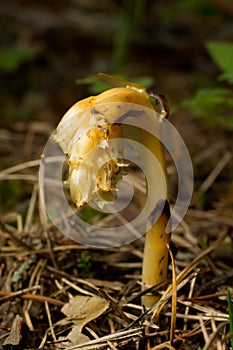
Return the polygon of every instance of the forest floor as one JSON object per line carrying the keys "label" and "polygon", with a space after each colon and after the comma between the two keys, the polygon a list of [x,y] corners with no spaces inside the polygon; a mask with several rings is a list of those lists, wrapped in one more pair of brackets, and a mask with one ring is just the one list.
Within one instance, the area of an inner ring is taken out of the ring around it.
{"label": "forest floor", "polygon": [[[4,71],[2,77],[1,100],[3,116],[0,123],[0,154],[1,158],[0,181],[0,348],[26,350],[41,349],[152,349],[230,349],[230,334],[229,295],[233,293],[233,186],[232,131],[218,124],[196,119],[187,108],[178,107],[173,112],[173,106],[177,106],[201,86],[215,86],[217,70],[204,50],[202,40],[207,39],[214,28],[224,28],[220,32],[228,33],[225,9],[219,6],[220,16],[211,20],[207,27],[201,20],[197,33],[192,28],[193,18],[189,22],[183,19],[183,26],[188,28],[185,39],[180,40],[179,29],[175,34],[161,25],[158,29],[160,36],[154,49],[149,41],[143,44],[144,36],[134,43],[132,56],[140,54],[138,63],[128,63],[129,76],[144,74],[155,77],[155,86],[167,96],[172,110],[170,120],[182,137],[189,151],[194,171],[194,189],[191,202],[184,219],[172,233],[171,239],[175,252],[175,266],[170,263],[167,282],[148,291],[160,295],[162,299],[149,310],[144,310],[141,304],[141,272],[144,242],[144,237],[121,247],[102,249],[80,244],[67,238],[48,220],[40,201],[38,175],[42,154],[47,141],[63,114],[74,102],[89,95],[88,86],[75,85],[75,80],[101,71],[109,72],[111,45],[99,27],[99,16],[105,14],[106,25],[111,25],[107,21],[110,1],[105,3],[105,12],[99,8],[91,13],[93,28],[85,20],[87,11],[77,5],[75,19],[69,6],[59,0],[55,13],[50,9],[51,4],[45,1],[36,7],[23,0],[20,5],[12,1],[0,8],[0,21],[5,34],[1,41],[2,48],[15,41],[19,47],[28,49],[32,56],[21,65],[17,57],[17,67]],[[177,182],[175,164],[167,154],[168,176],[172,206],[175,201]],[[178,276],[175,285],[173,268]]]}

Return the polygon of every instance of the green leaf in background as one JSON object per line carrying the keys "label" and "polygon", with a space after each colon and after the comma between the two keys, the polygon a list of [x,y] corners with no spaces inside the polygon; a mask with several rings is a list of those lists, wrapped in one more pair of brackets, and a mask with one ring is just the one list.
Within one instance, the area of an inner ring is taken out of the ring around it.
{"label": "green leaf in background", "polygon": [[207,49],[211,57],[217,65],[223,72],[223,74],[218,77],[222,80],[226,80],[228,83],[233,84],[233,43],[228,42],[212,41],[208,41],[206,44]]}
{"label": "green leaf in background", "polygon": [[17,71],[23,63],[30,61],[35,58],[38,52],[34,49],[27,47],[29,48],[12,47],[8,47],[0,50],[0,71],[8,73],[13,73]]}
{"label": "green leaf in background", "polygon": [[233,126],[233,117],[232,115],[233,101],[231,93],[229,89],[221,88],[208,88],[206,89],[201,89],[197,90],[196,95],[190,99],[184,101],[183,106],[190,109],[197,118],[221,125],[232,130]]}
{"label": "green leaf in background", "polygon": [[100,93],[106,90],[106,84],[105,84],[98,79],[96,75],[91,75],[89,76],[84,78],[80,78],[76,79],[75,83],[78,85],[89,85],[88,90],[90,94],[95,95]]}
{"label": "green leaf in background", "polygon": [[[75,80],[76,84],[80,85],[85,84],[89,85],[89,91],[90,93],[95,95],[107,90],[106,89],[110,87],[105,83],[99,80],[97,76],[96,75],[92,75],[85,78],[77,79]],[[122,79],[126,81],[131,81],[135,83],[147,87],[145,88],[150,88],[154,83],[154,79],[150,76],[142,76],[136,77],[132,79],[127,76],[123,74],[111,74]]]}

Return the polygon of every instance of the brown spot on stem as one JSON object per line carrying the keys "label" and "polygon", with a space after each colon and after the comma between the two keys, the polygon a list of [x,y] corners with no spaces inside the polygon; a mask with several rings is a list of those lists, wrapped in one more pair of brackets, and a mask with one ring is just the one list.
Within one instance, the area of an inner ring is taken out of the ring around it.
{"label": "brown spot on stem", "polygon": [[162,256],[159,261],[159,265],[162,264],[162,263],[165,258],[165,256]]}

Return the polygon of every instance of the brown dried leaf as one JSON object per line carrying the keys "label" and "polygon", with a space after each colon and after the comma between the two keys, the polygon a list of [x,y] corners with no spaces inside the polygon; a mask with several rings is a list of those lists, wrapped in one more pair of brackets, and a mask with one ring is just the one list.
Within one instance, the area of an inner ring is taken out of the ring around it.
{"label": "brown dried leaf", "polygon": [[20,315],[16,315],[12,324],[11,330],[9,334],[5,340],[3,344],[4,345],[18,345],[22,337],[21,332],[21,330],[23,319]]}
{"label": "brown dried leaf", "polygon": [[61,311],[69,318],[70,318],[75,325],[79,327],[81,333],[82,328],[89,322],[94,319],[100,316],[109,306],[109,302],[102,298],[98,296],[75,296],[74,298],[70,299],[69,303],[67,303],[62,307]]}
{"label": "brown dried leaf", "polygon": [[68,338],[71,342],[71,346],[76,345],[82,344],[86,342],[90,341],[90,338],[83,334],[82,334],[79,326],[74,326],[71,331],[67,336],[67,340]]}

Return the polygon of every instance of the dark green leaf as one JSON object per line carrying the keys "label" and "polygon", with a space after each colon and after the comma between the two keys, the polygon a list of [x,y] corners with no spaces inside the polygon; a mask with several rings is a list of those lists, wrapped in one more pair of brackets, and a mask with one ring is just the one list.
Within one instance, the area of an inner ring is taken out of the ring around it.
{"label": "dark green leaf", "polygon": [[28,61],[31,61],[37,55],[37,51],[33,49],[29,48],[8,47],[0,50],[0,70],[7,73],[11,73],[17,71],[22,64]]}
{"label": "dark green leaf", "polygon": [[223,72],[223,75],[220,76],[221,78],[226,80],[230,83],[233,83],[233,43],[227,42],[212,41],[208,41],[206,44],[207,49],[209,53],[214,61]]}

